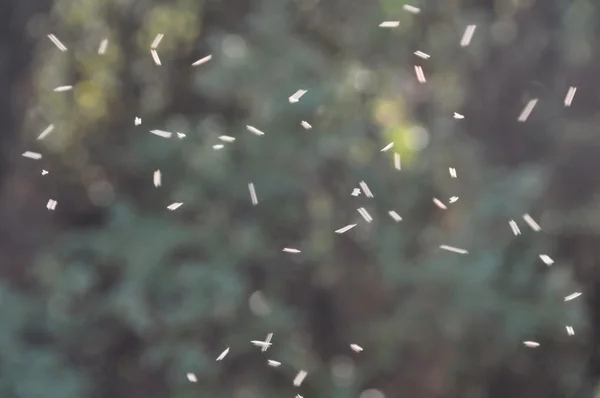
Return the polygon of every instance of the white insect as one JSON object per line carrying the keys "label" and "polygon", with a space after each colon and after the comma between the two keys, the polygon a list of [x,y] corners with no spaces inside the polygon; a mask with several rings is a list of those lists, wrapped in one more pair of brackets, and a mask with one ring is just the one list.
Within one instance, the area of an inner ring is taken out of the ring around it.
{"label": "white insect", "polygon": [[289,97],[289,102],[291,103],[295,103],[299,102],[300,98],[308,91],[306,90],[297,90],[293,95]]}
{"label": "white insect", "polygon": [[175,202],[167,207],[167,209],[173,211],[177,209],[183,205],[183,202]]}
{"label": "white insect", "polygon": [[573,336],[575,333],[573,327],[569,326],[566,326],[566,329],[569,336]]}
{"label": "white insect", "polygon": [[529,214],[526,214],[522,216],[524,220],[531,228],[531,229],[537,232],[541,231],[542,228],[540,226]]}
{"label": "white insect", "polygon": [[529,117],[531,113],[536,105],[538,100],[536,99],[531,99],[526,105],[519,116],[518,119],[519,122],[525,122]]}
{"label": "white insect", "polygon": [[454,196],[453,196],[449,198],[449,203],[451,204],[456,202],[459,198],[460,197]]}
{"label": "white insect", "polygon": [[441,209],[446,210],[447,208],[447,206],[442,202],[438,199],[437,198],[433,198],[433,201],[435,205]]}
{"label": "white insect", "polygon": [[395,169],[400,170],[401,170],[401,159],[400,154],[396,153],[394,153],[394,165]]}
{"label": "white insect", "polygon": [[53,34],[46,35],[56,46],[60,51],[65,52],[67,51],[67,47]]}
{"label": "white insect", "polygon": [[105,53],[109,42],[108,39],[103,39],[100,44],[98,49],[98,53],[99,55],[103,55]]}
{"label": "white insect", "polygon": [[294,386],[298,387],[299,386],[302,384],[307,375],[307,372],[301,369],[295,377],[293,381]]}
{"label": "white insect", "polygon": [[63,86],[59,86],[52,90],[55,92],[63,92],[72,90],[72,86],[70,85],[67,85]]}
{"label": "white insect", "polygon": [[414,67],[418,82],[421,83],[426,83],[426,79],[422,68],[421,66],[415,65]]}
{"label": "white insect", "polygon": [[257,205],[258,203],[258,201],[254,185],[253,183],[249,183],[248,186],[251,198],[252,203],[253,205]]}
{"label": "white insect", "polygon": [[42,173],[40,174],[44,175],[48,174],[48,171],[46,170],[42,170]]}
{"label": "white insect", "polygon": [[468,254],[468,251],[463,249],[458,248],[446,245],[441,245],[440,248],[441,249],[449,251],[460,254]]}
{"label": "white insect", "polygon": [[214,146],[213,144],[213,149],[218,150],[223,148],[225,146],[221,144],[215,144]]}
{"label": "white insect", "polygon": [[269,333],[265,341],[259,341],[255,340],[251,341],[251,343],[257,346],[261,347],[261,351],[264,352],[272,345],[271,341],[273,336],[273,333]]}
{"label": "white insect", "polygon": [[177,135],[179,139],[182,139],[186,137],[186,134],[177,132]]}
{"label": "white insect", "polygon": [[541,345],[537,342],[531,341],[524,341],[523,344],[528,347],[532,347],[533,348],[538,347]]}
{"label": "white insect", "polygon": [[152,49],[151,52],[152,57],[156,65],[160,66],[161,64],[162,66],[161,61],[156,50]]}
{"label": "white insect", "polygon": [[279,367],[281,364],[281,362],[269,359],[268,361],[268,365],[274,367]]}
{"label": "white insect", "polygon": [[361,194],[361,190],[358,188],[354,188],[351,194],[352,196],[356,196],[355,197],[360,195]]}
{"label": "white insect", "polygon": [[57,201],[50,199],[47,204],[47,206],[46,206],[48,210],[55,210],[57,203]]}
{"label": "white insect", "polygon": [[414,54],[415,55],[423,59],[429,59],[430,57],[431,56],[421,51],[415,51]]}
{"label": "white insect", "polygon": [[262,341],[253,340],[250,342],[254,345],[261,347],[262,350],[264,350],[272,345],[271,343],[266,343],[268,342]]}
{"label": "white insect", "polygon": [[235,140],[235,138],[230,136],[224,135],[223,135],[219,137],[219,139],[225,142],[234,142]]}
{"label": "white insect", "polygon": [[351,229],[355,227],[358,224],[350,224],[335,231],[335,233],[341,234],[346,232]]}
{"label": "white insect", "polygon": [[565,107],[570,107],[577,89],[576,87],[569,87],[568,91],[565,98],[564,103]]}
{"label": "white insect", "polygon": [[460,114],[456,112],[455,111],[453,117],[456,119],[464,119],[464,115]]}
{"label": "white insect", "polygon": [[510,226],[513,233],[516,236],[521,234],[521,232],[517,224],[514,220],[510,220],[509,222],[509,226]]}
{"label": "white insect", "polygon": [[359,182],[359,184],[360,187],[367,197],[371,198],[375,197],[374,196],[367,185],[364,181]]}
{"label": "white insect", "polygon": [[365,219],[365,221],[369,223],[373,220],[369,213],[367,212],[365,208],[361,207],[362,208],[358,208],[357,210],[361,216]]}
{"label": "white insect", "polygon": [[248,125],[246,126],[248,130],[249,131],[257,135],[261,136],[265,134],[265,133],[258,129],[252,126]]}
{"label": "white insect", "polygon": [[54,129],[54,124],[50,124],[47,128],[43,130],[37,138],[37,140],[41,140],[43,139],[51,133]]}
{"label": "white insect", "polygon": [[421,10],[418,8],[414,6],[410,5],[404,5],[403,8],[406,11],[411,13],[416,14],[420,13]]}
{"label": "white insect", "polygon": [[392,142],[388,144],[383,148],[382,147],[381,152],[385,152],[392,148],[394,146],[394,142]]}
{"label": "white insect", "polygon": [[38,160],[42,158],[42,155],[39,153],[28,151],[27,151],[22,154],[23,157],[31,158],[30,159]]}
{"label": "white insect", "polygon": [[191,373],[187,373],[187,377],[189,381],[195,383],[197,382],[197,378],[195,374]]}
{"label": "white insect", "polygon": [[162,33],[158,33],[151,45],[151,49],[157,49],[157,48],[164,36]]}
{"label": "white insect", "polygon": [[465,47],[469,45],[474,34],[476,27],[476,25],[468,25],[465,30],[461,39],[460,44],[461,47]]}
{"label": "white insect", "polygon": [[457,178],[457,176],[456,169],[454,168],[449,168],[449,171],[451,178]]}
{"label": "white insect", "polygon": [[312,127],[308,122],[304,121],[302,121],[301,124],[302,127],[306,129],[311,129]]}
{"label": "white insect", "polygon": [[161,172],[160,170],[156,170],[153,175],[153,182],[155,187],[160,187],[161,185],[162,178],[161,177]]}
{"label": "white insect", "polygon": [[[273,333],[268,333],[267,337],[265,341],[265,343],[271,344],[272,336],[273,338]],[[268,347],[266,346],[261,350],[264,352],[266,351]]]}
{"label": "white insect", "polygon": [[400,215],[396,212],[392,210],[391,209],[388,213],[392,219],[396,222],[398,222],[402,221],[402,219]]}
{"label": "white insect", "polygon": [[216,361],[220,361],[223,360],[228,353],[230,348],[229,347],[227,348],[217,357]]}
{"label": "white insect", "polygon": [[198,66],[208,62],[211,60],[212,60],[212,55],[208,55],[196,61],[191,65],[193,66]]}
{"label": "white insect", "polygon": [[574,299],[582,295],[582,293],[580,292],[575,292],[569,295],[564,298],[564,301],[569,301]]}
{"label": "white insect", "polygon": [[554,262],[554,260],[549,256],[545,254],[542,254],[538,256],[545,264],[549,266],[553,264]]}
{"label": "white insect", "polygon": [[171,132],[160,130],[151,130],[150,132],[155,135],[159,136],[163,138],[171,138],[172,134]]}
{"label": "white insect", "polygon": [[138,117],[135,117],[134,121],[134,125],[137,126],[141,124],[142,123],[142,119]]}
{"label": "white insect", "polygon": [[363,351],[363,348],[360,346],[356,344],[351,344],[350,346],[352,350],[358,353],[359,352]]}
{"label": "white insect", "polygon": [[394,28],[399,27],[400,23],[400,21],[383,21],[379,26],[379,27],[386,28]]}
{"label": "white insect", "polygon": [[300,253],[301,251],[297,249],[293,248],[285,248],[281,251],[291,253]]}

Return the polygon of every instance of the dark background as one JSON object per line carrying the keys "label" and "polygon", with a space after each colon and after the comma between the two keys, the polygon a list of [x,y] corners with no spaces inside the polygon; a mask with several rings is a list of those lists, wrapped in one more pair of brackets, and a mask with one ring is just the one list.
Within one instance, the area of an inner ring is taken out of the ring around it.
{"label": "dark background", "polygon": [[[598,375],[600,223],[598,109],[600,3],[582,0],[420,1],[420,14],[405,12],[403,0],[252,0],[35,0],[0,1],[0,148],[0,396],[26,398],[292,397],[369,398],[392,397],[594,397]],[[149,46],[159,32],[165,36],[157,49],[163,65],[154,65]],[[262,339],[274,332],[273,346],[263,353],[249,341]],[[469,47],[458,45],[467,25],[478,26]],[[527,122],[516,121],[530,99],[539,99]],[[375,197],[349,195],[365,180]],[[187,136],[164,139],[148,133],[156,128]],[[69,49],[61,53],[46,36],[54,33]],[[535,233],[522,219],[529,213],[543,228]],[[298,389],[291,383],[300,368],[309,374]],[[569,87],[578,87],[571,107],[565,107],[564,99]],[[465,256],[438,249],[443,244],[467,249]],[[422,66],[428,83],[418,84],[413,65]],[[247,189],[254,182],[260,203],[253,207]],[[355,209],[365,207],[375,220],[367,224]],[[396,30],[377,27],[384,20],[400,20]],[[287,98],[301,88],[308,91],[297,104]],[[162,170],[163,186],[153,187],[153,171]],[[27,150],[44,154],[38,162],[20,155]],[[51,123],[56,129],[42,141],[35,138]],[[190,64],[210,53],[213,60],[196,68]],[[514,237],[508,220],[516,220],[523,234]],[[359,225],[343,235],[333,231],[354,222]],[[103,38],[110,39],[105,55],[96,53]],[[402,171],[394,170],[393,153],[401,155]],[[396,224],[387,213],[396,210],[404,219]],[[551,255],[555,263],[547,267],[538,255]],[[564,297],[578,290],[583,296],[565,303]],[[246,125],[257,126],[265,136],[248,133]],[[45,209],[49,198],[58,202],[55,212]],[[446,211],[434,206],[433,197],[449,205]],[[426,61],[412,54],[419,49],[432,57]],[[267,358],[283,362],[280,368],[268,367]],[[231,350],[222,362],[214,360],[228,346]],[[53,92],[54,87],[72,85],[73,91]],[[220,142],[220,135],[234,136],[235,143]],[[175,212],[166,208],[172,202],[184,202]],[[284,246],[302,250],[297,254],[282,252]],[[524,346],[524,341],[539,341],[537,349]],[[455,167],[459,178],[451,179],[447,168]],[[349,344],[359,344],[365,350],[356,354]],[[195,373],[198,383],[189,383],[187,373]]]}

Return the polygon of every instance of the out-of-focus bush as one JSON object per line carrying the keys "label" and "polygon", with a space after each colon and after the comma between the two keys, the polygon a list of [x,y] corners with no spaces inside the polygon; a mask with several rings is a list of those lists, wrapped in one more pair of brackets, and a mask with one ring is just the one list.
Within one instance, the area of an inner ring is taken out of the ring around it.
{"label": "out-of-focus bush", "polygon": [[[448,19],[425,12],[415,15],[402,11],[403,2],[231,1],[56,1],[49,25],[70,50],[64,54],[42,39],[35,67],[36,106],[29,115],[27,139],[33,144],[36,132],[53,122],[57,129],[41,143],[58,203],[55,220],[72,220],[93,211],[102,213],[89,227],[59,224],[31,270],[36,287],[26,294],[2,286],[2,395],[24,397],[257,397],[261,396],[358,397],[364,389],[379,389],[389,397],[524,396],[533,392],[562,396],[577,387],[584,360],[563,329],[583,325],[578,302],[563,303],[563,297],[576,289],[570,274],[558,266],[549,268],[537,258],[550,247],[543,233],[532,233],[520,217],[529,211],[534,215],[547,186],[548,168],[526,165],[510,173],[492,166],[479,145],[463,132],[466,121],[452,117],[473,94],[461,79],[462,61],[484,56],[486,35],[470,49],[456,53],[464,25],[459,1],[447,2]],[[149,46],[158,32],[165,36],[157,49],[162,65],[154,65]],[[249,341],[261,339],[274,332],[273,346],[264,354]],[[373,199],[349,195],[364,180],[375,195]],[[429,83],[420,85],[412,72],[414,62],[422,63]],[[305,384],[296,389],[291,381],[301,368],[309,371]],[[401,19],[397,30],[377,28],[381,20]],[[469,249],[465,256],[438,249],[441,244]],[[509,219],[519,220],[523,235],[514,237],[508,224]],[[365,207],[375,220],[367,224],[355,209]],[[412,52],[420,49],[432,55],[432,60],[413,59]],[[254,183],[259,203],[251,206],[248,183]],[[174,133],[169,140],[148,133],[156,128]],[[308,91],[296,104],[287,98],[300,88]],[[152,186],[153,171],[162,170],[162,187]],[[190,63],[211,54],[213,60],[195,68]],[[333,231],[354,222],[359,225],[343,235]],[[103,38],[110,39],[105,55],[96,54]],[[55,93],[53,87],[72,84],[73,92]],[[541,341],[538,349],[523,347],[523,340]],[[387,213],[396,210],[404,219],[396,224]],[[446,211],[434,206],[434,196],[449,205]],[[266,132],[262,137],[248,132],[247,124]],[[402,171],[394,168],[394,152],[402,158]],[[214,360],[228,346],[231,351],[221,363]],[[360,355],[350,350],[351,342],[365,347]],[[184,204],[173,213],[165,208],[175,201]],[[267,358],[283,362],[280,368],[268,367]],[[185,373],[196,373],[199,383],[189,383]],[[299,255],[282,252],[284,247],[299,248]],[[220,142],[221,135],[235,136],[235,142]],[[450,179],[449,166],[457,169],[458,179]],[[393,140],[395,146],[385,153],[380,150]]]}

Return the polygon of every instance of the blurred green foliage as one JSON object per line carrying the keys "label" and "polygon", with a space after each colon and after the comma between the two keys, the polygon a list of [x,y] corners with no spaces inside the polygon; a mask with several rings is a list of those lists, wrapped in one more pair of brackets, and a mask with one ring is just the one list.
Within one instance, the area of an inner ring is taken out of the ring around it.
{"label": "blurred green foliage", "polygon": [[[463,121],[451,117],[466,96],[457,60],[446,70],[426,67],[428,84],[417,84],[410,57],[415,45],[443,61],[460,56],[449,49],[448,42],[457,47],[463,24],[434,20],[428,36],[419,33],[417,20],[426,17],[403,12],[403,1],[333,2],[267,0],[248,2],[193,1],[56,0],[52,15],[54,31],[70,50],[64,54],[41,39],[34,71],[38,111],[28,132],[54,122],[57,130],[42,143],[58,194],[57,219],[69,215],[68,195],[75,186],[84,190],[90,207],[102,209],[102,223],[87,228],[59,227],[30,270],[36,288],[23,293],[1,284],[2,354],[0,388],[3,397],[228,397],[293,396],[347,398],[373,387],[392,397],[487,397],[493,389],[518,396],[528,382],[564,394],[577,386],[585,355],[573,347],[564,325],[584,331],[580,302],[562,302],[576,287],[566,267],[546,267],[537,257],[551,248],[543,233],[535,234],[519,221],[524,235],[513,237],[507,222],[535,210],[549,181],[546,170],[525,166],[512,173],[492,167],[476,142],[461,133]],[[422,93],[430,91],[434,107],[426,126],[416,115]],[[154,65],[149,45],[158,33],[165,34],[158,50],[163,66]],[[264,354],[248,342],[274,333],[273,346]],[[349,196],[363,179],[376,197]],[[166,140],[147,132],[156,128],[187,134]],[[491,380],[512,368],[517,376],[499,387]],[[433,205],[434,196],[446,203],[454,195],[461,197],[444,212]],[[292,385],[293,376],[302,368],[309,374],[301,389]],[[380,21],[400,18],[398,30],[379,29]],[[443,244],[469,249],[465,256],[437,249]],[[237,138],[219,151],[212,148],[224,134]],[[365,224],[355,209],[366,207],[375,220]],[[252,207],[247,183],[255,184],[259,203]],[[263,297],[260,312],[248,300],[259,290]],[[286,99],[300,88],[308,91],[297,104]],[[193,69],[190,63],[211,53],[211,62]],[[153,171],[162,170],[163,186],[152,186]],[[97,55],[97,46],[106,37],[110,43],[105,55]],[[73,83],[74,92],[54,93],[52,88]],[[344,235],[333,232],[351,222],[360,224]],[[244,126],[253,125],[266,133],[263,137],[250,134]],[[536,350],[523,347],[524,339],[542,342]],[[402,171],[394,169],[393,152],[401,154]],[[404,219],[396,224],[386,213],[395,209]],[[214,360],[227,346],[232,350],[221,363]],[[172,202],[185,203],[175,213],[165,209]],[[267,358],[283,362],[280,368],[267,367]],[[281,252],[286,246],[303,250],[297,255]],[[359,355],[350,350],[351,342],[365,347]],[[448,167],[456,167],[459,179],[450,179]],[[198,384],[188,382],[185,373],[197,374]],[[300,126],[302,119],[314,126],[308,131]],[[143,118],[142,126],[132,126],[135,116]],[[389,152],[380,152],[391,141],[396,145]]]}

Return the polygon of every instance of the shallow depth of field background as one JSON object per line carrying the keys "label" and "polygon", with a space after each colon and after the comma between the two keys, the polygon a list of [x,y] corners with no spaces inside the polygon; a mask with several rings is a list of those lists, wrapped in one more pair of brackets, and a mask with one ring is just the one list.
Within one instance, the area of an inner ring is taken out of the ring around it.
{"label": "shallow depth of field background", "polygon": [[[593,1],[509,0],[414,0],[420,14],[403,11],[404,0],[5,0],[0,3],[0,339],[0,396],[4,398],[249,398],[302,396],[306,398],[534,398],[593,397],[598,371],[600,230],[599,42],[600,4]],[[157,50],[163,65],[154,65],[149,46],[159,32],[165,35]],[[272,347],[264,354],[249,341],[262,339],[274,332]],[[458,45],[467,25],[478,26],[468,48]],[[529,100],[539,100],[526,123],[516,119]],[[367,183],[375,197],[350,196],[361,180]],[[185,138],[164,139],[149,133],[154,129],[185,133]],[[521,218],[528,212],[544,230],[534,233]],[[445,211],[434,206],[433,197],[447,203],[452,195],[460,198]],[[301,368],[309,373],[301,387],[293,387],[292,379]],[[61,53],[46,36],[52,32],[69,48]],[[563,106],[568,87],[578,87],[571,107]],[[467,249],[465,256],[438,249],[443,244]],[[308,90],[298,103],[290,104],[287,98],[300,89]],[[413,66],[421,66],[428,83],[418,84]],[[39,162],[20,156],[26,150],[43,153]],[[384,20],[400,20],[398,29],[378,28]],[[253,206],[247,189],[254,182],[259,203]],[[367,224],[356,210],[363,206],[375,220]],[[56,129],[42,141],[35,138],[51,123]],[[508,220],[516,220],[523,234],[514,237]],[[154,170],[162,170],[162,187],[152,184]],[[333,231],[353,222],[359,225],[343,235]],[[110,40],[105,55],[96,53],[102,39]],[[210,54],[213,60],[195,68],[191,63]],[[402,158],[402,171],[394,169],[394,152]],[[566,303],[564,297],[578,290],[584,295]],[[73,84],[73,91],[56,93],[53,88]],[[263,130],[264,137],[248,132],[246,124]],[[397,224],[387,213],[392,209],[404,218]],[[556,261],[548,267],[538,255],[547,254]],[[58,202],[55,212],[45,209],[49,198]],[[174,201],[185,203],[174,212],[165,208]],[[219,141],[221,134],[237,138],[232,144]],[[267,366],[267,358],[283,362],[280,368]],[[222,362],[214,361],[228,346],[231,350]],[[527,340],[540,342],[538,349],[522,345]],[[285,246],[300,249],[298,254],[281,252]],[[425,60],[412,54],[417,50],[432,56]],[[365,351],[354,353],[349,344],[359,344]],[[457,169],[458,179],[450,178],[448,167]]]}

